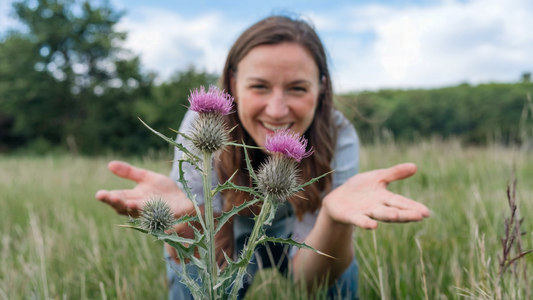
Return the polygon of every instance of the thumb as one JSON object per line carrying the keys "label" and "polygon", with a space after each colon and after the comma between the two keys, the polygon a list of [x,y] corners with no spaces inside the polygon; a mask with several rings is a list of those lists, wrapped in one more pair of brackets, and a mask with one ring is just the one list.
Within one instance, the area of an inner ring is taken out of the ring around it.
{"label": "thumb", "polygon": [[387,183],[393,182],[394,181],[404,179],[412,176],[417,172],[417,168],[415,164],[413,163],[402,163],[389,168],[384,170],[383,177],[382,179]]}

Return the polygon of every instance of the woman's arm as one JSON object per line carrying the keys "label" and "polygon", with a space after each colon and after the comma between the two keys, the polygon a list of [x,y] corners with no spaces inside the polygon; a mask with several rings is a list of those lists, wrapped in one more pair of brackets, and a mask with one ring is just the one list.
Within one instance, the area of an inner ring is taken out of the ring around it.
{"label": "woman's arm", "polygon": [[367,229],[375,229],[378,225],[377,221],[392,222],[406,222],[419,221],[430,215],[427,207],[415,201],[393,193],[387,190],[388,183],[409,177],[416,173],[416,168],[414,164],[407,163],[398,165],[388,169],[377,170],[356,175],[328,194],[324,200],[315,225],[306,239],[306,243],[318,250],[336,258],[332,259],[308,250],[300,249],[292,260],[295,281],[306,280],[307,286],[311,286],[316,278],[321,283],[329,273],[328,285],[332,284],[346,269],[353,259],[352,240],[353,225]]}

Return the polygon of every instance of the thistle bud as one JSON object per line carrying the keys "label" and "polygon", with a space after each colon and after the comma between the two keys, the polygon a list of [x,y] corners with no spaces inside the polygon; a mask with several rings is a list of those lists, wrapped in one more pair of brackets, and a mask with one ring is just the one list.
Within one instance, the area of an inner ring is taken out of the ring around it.
{"label": "thistle bud", "polygon": [[229,142],[229,132],[223,117],[231,112],[233,105],[233,97],[223,91],[218,90],[215,86],[211,86],[207,92],[203,86],[198,90],[194,90],[191,94],[188,99],[191,105],[190,109],[199,113],[192,125],[192,129],[190,134],[193,145],[201,152],[213,153],[222,148]]}
{"label": "thistle bud", "polygon": [[174,217],[171,209],[168,203],[161,198],[157,197],[146,200],[141,209],[140,222],[141,220],[141,228],[149,232],[155,232],[165,230],[171,227],[174,221]]}
{"label": "thistle bud", "polygon": [[204,152],[213,153],[224,147],[225,144],[229,142],[229,133],[226,124],[222,115],[213,112],[207,113],[199,114],[193,122],[192,129],[190,134],[192,143],[197,150]]}
{"label": "thistle bud", "polygon": [[296,133],[291,134],[288,129],[276,131],[274,135],[268,136],[264,144],[267,151],[272,154],[268,159],[266,163],[262,164],[257,174],[258,182],[257,187],[260,192],[266,195],[276,203],[282,203],[295,193],[297,192],[298,182],[298,173],[297,164],[304,158],[309,156],[314,152],[311,150],[306,152],[307,140]]}

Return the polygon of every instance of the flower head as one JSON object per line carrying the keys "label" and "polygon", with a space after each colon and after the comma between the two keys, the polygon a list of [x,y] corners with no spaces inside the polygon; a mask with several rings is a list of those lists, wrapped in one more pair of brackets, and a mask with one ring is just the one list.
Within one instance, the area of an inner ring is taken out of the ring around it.
{"label": "flower head", "polygon": [[198,89],[193,90],[188,98],[190,105],[190,109],[199,113],[209,113],[216,112],[222,115],[226,115],[230,114],[233,107],[233,97],[227,93],[220,91],[216,86],[210,86],[207,92],[203,86]]}
{"label": "flower head", "polygon": [[204,152],[213,153],[222,148],[228,143],[230,139],[228,130],[223,116],[217,113],[210,112],[212,113],[204,113],[197,116],[193,122],[190,134],[192,143],[197,150]]}
{"label": "flower head", "polygon": [[167,229],[171,227],[174,221],[173,213],[168,203],[159,197],[155,197],[147,200],[142,206],[140,219],[141,223],[141,228],[151,233],[152,232],[161,231]]}
{"label": "flower head", "polygon": [[262,164],[257,174],[257,190],[264,195],[276,203],[283,203],[297,191],[298,183],[298,171],[296,167],[297,164],[295,160],[280,154],[278,155],[274,155],[269,157],[266,163]]}
{"label": "flower head", "polygon": [[271,153],[281,153],[299,162],[304,158],[309,156],[313,153],[313,149],[306,152],[307,141],[304,137],[300,137],[297,133],[290,133],[289,129],[283,129],[277,131],[272,135],[268,136],[264,144],[264,148]]}
{"label": "flower head", "polygon": [[297,165],[302,159],[309,156],[313,153],[312,149],[306,152],[307,140],[296,133],[290,133],[289,129],[277,130],[273,135],[268,136],[264,146],[268,152],[274,154],[269,157],[266,163],[262,164],[257,174],[257,190],[277,203],[282,203],[298,191],[298,178],[299,180]]}

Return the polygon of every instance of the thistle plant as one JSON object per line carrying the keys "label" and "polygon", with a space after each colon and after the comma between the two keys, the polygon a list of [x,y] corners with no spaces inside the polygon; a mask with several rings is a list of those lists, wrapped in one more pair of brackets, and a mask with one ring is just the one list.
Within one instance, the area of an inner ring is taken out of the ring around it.
{"label": "thistle plant", "polygon": [[[324,254],[303,243],[298,243],[291,239],[272,238],[265,235],[264,225],[271,225],[278,205],[305,187],[327,174],[300,185],[297,166],[302,159],[311,155],[313,150],[306,151],[307,141],[295,133],[291,133],[287,130],[281,130],[268,137],[265,143],[265,149],[270,155],[255,174],[247,152],[247,148],[257,148],[230,141],[230,131],[224,121],[224,116],[232,112],[233,99],[230,95],[212,86],[207,90],[203,87],[193,91],[189,97],[190,109],[198,113],[193,123],[191,132],[185,133],[176,132],[190,142],[190,149],[154,130],[144,123],[150,130],[183,152],[183,157],[177,161],[179,168],[179,180],[188,198],[195,207],[196,216],[185,215],[176,220],[172,219],[170,209],[163,199],[148,199],[142,209],[141,218],[130,221],[130,225],[125,226],[151,235],[175,248],[183,270],[180,274],[182,281],[190,290],[195,299],[237,299],[238,292],[242,287],[243,278],[257,246],[269,242],[287,244]],[[224,253],[228,266],[222,271],[216,262],[214,236],[228,220],[244,209],[262,203],[260,213],[256,216],[253,230],[237,260],[233,260]],[[243,147],[248,171],[255,187],[236,186],[232,181],[234,174],[228,181],[213,188],[211,184],[212,160],[215,154],[228,146]],[[213,197],[218,193],[229,189],[247,192],[254,198],[218,217],[216,227],[213,213]],[[184,175],[183,163],[189,163],[201,173],[203,179],[205,214],[202,214]],[[187,222],[194,232],[194,239],[181,237],[175,233],[169,233],[172,226]],[[199,280],[191,277],[188,271],[189,263],[198,267]],[[193,221],[200,224],[200,230],[192,225]],[[195,256],[196,249],[200,257]],[[188,264],[182,263],[188,260]]]}

